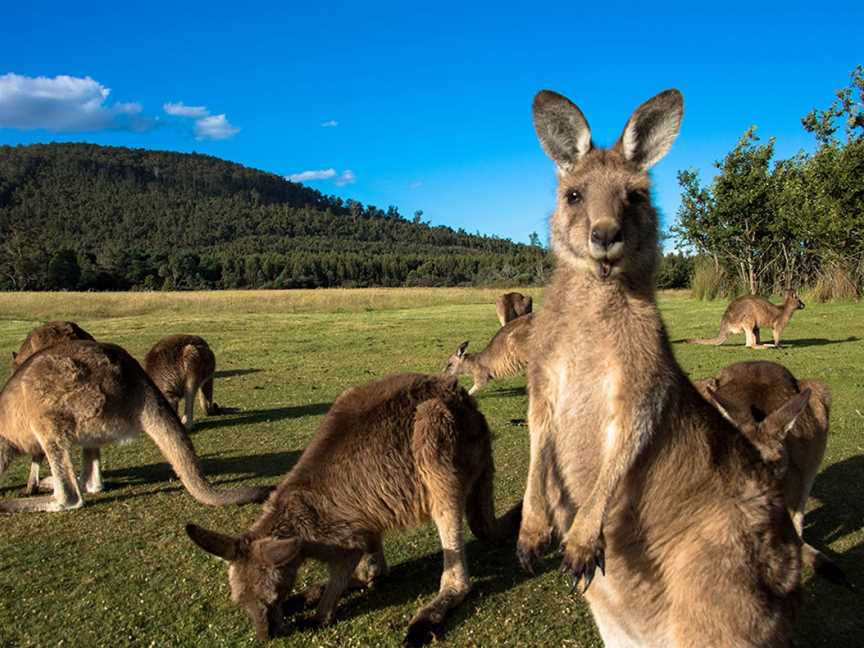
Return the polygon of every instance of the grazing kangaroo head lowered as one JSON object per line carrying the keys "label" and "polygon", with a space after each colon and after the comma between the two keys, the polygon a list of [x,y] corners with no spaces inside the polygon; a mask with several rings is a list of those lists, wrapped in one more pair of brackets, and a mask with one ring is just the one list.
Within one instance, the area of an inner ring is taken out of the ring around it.
{"label": "grazing kangaroo head lowered", "polygon": [[92,335],[73,322],[67,321],[52,321],[32,330],[27,336],[21,345],[18,352],[12,352],[11,368],[13,373],[19,367],[33,354],[43,349],[63,341],[76,340],[94,340]]}
{"label": "grazing kangaroo head lowered", "polygon": [[551,245],[559,261],[604,280],[627,277],[634,282],[652,284],[657,260],[657,215],[651,204],[648,170],[667,153],[678,132],[683,112],[682,96],[677,90],[667,90],[640,106],[632,115],[615,145],[610,149],[595,148],[587,121],[579,108],[562,95],[547,90],[539,93],[534,100],[534,122],[542,147],[556,164],[559,182],[556,208],[551,220]]}
{"label": "grazing kangaroo head lowered", "polygon": [[466,351],[469,345],[469,341],[465,340],[459,344],[456,350],[448,359],[443,372],[448,375],[456,376],[463,372],[461,370],[466,355]]}
{"label": "grazing kangaroo head lowered", "polygon": [[228,560],[232,600],[247,612],[260,639],[271,638],[278,630],[284,613],[297,602],[285,600],[293,586],[300,563],[310,558],[328,565],[329,581],[297,596],[308,605],[317,601],[316,622],[322,626],[333,622],[338,599],[348,587],[362,587],[387,572],[381,536],[387,531],[412,527],[431,518],[438,530],[443,550],[444,567],[438,596],[415,613],[404,641],[408,645],[421,645],[442,634],[444,616],[464,599],[471,587],[464,555],[463,514],[479,540],[497,542],[514,536],[519,524],[521,503],[497,520],[494,511],[491,432],[474,402],[452,377],[405,374],[391,376],[348,390],[338,397],[300,459],[265,505],[264,512],[247,534],[234,538],[189,524],[185,531],[200,548]]}

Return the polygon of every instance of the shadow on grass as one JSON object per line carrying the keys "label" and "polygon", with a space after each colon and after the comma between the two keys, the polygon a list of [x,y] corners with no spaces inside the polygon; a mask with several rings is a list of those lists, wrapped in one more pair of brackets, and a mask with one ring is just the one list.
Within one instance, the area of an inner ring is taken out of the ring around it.
{"label": "shadow on grass", "polygon": [[253,368],[247,369],[239,369],[217,370],[214,375],[215,378],[224,378],[247,375],[264,371],[263,369]]}
{"label": "shadow on grass", "polygon": [[[281,477],[292,468],[301,454],[301,449],[283,452],[269,453],[257,455],[223,457],[218,454],[205,455],[200,458],[203,472],[207,479],[217,485],[246,480],[253,477]],[[104,476],[110,487],[111,482],[122,487],[137,485],[155,484],[173,481],[170,485],[172,489],[183,489],[173,470],[167,462],[162,462],[128,467],[104,472]],[[227,480],[219,480],[215,477],[226,474],[243,476]]]}
{"label": "shadow on grass", "polygon": [[[336,611],[336,623],[346,621],[387,608],[417,601],[419,607],[428,603],[437,595],[443,566],[443,554],[440,551],[391,566],[390,574],[384,577],[371,588],[348,593],[341,599]],[[506,592],[530,578],[535,578],[521,569],[515,555],[515,541],[493,546],[474,539],[466,544],[468,570],[473,584],[473,589],[464,602],[449,613],[444,621],[444,638],[478,608],[484,597]],[[304,617],[301,613],[293,618],[287,617],[281,637],[307,632],[297,621]],[[557,568],[561,557],[551,556],[536,562],[535,569],[537,576]],[[404,634],[408,629],[407,618],[403,627],[392,627],[394,632]],[[561,581],[562,595],[566,594],[565,584]]]}
{"label": "shadow on grass", "polygon": [[814,575],[806,584],[804,606],[807,610],[799,622],[798,635],[802,645],[862,645],[864,633],[861,623],[862,588],[864,588],[864,542],[860,542],[845,551],[838,553],[828,549],[829,544],[858,533],[864,528],[864,500],[861,496],[860,486],[864,480],[864,455],[856,455],[829,466],[817,476],[811,493],[822,502],[821,506],[807,513],[804,534],[805,540],[834,560],[858,589],[857,593],[850,592]]}
{"label": "shadow on grass", "polygon": [[850,336],[844,339],[832,340],[821,338],[781,339],[781,348],[787,346],[794,347],[822,346],[861,341],[860,338],[854,336]]}
{"label": "shadow on grass", "polygon": [[237,408],[220,408],[220,416],[204,418],[195,420],[195,432],[201,432],[206,430],[238,425],[242,425],[277,421],[318,415],[326,413],[330,407],[331,403],[317,403],[311,404],[245,411]]}
{"label": "shadow on grass", "polygon": [[480,396],[487,398],[495,398],[515,396],[523,396],[527,395],[527,388],[523,386],[521,387],[513,387],[494,390],[490,390],[486,392],[481,392]]}

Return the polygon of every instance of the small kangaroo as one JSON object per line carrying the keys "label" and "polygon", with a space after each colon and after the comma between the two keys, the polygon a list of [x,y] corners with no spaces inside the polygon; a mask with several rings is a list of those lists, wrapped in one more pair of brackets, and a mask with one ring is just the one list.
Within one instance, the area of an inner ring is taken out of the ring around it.
{"label": "small kangaroo", "polygon": [[729,304],[721,319],[720,330],[716,338],[706,339],[687,339],[687,343],[710,345],[721,345],[732,334],[744,332],[746,339],[746,346],[753,349],[765,349],[772,345],[760,344],[760,327],[771,327],[773,335],[773,348],[779,348],[781,335],[796,310],[804,309],[805,305],[791,289],[786,295],[783,305],[778,307],[760,296],[748,295],[737,298]]}
{"label": "small kangaroo", "polygon": [[269,639],[278,631],[283,615],[283,603],[292,588],[299,567],[308,558],[327,564],[330,580],[303,595],[307,602],[318,600],[315,621],[322,625],[333,623],[338,599],[348,587],[361,587],[387,572],[381,537],[385,531],[415,526],[431,518],[438,530],[445,560],[438,596],[414,613],[404,643],[418,646],[441,634],[444,616],[464,599],[471,588],[464,552],[463,515],[479,540],[499,541],[516,535],[521,507],[517,504],[500,520],[494,517],[491,435],[485,419],[469,396],[453,377],[403,374],[389,376],[343,392],[333,404],[301,458],[266,503],[262,515],[245,535],[234,538],[189,524],[186,532],[199,547],[230,562],[228,572],[232,600],[248,613],[259,639]]}
{"label": "small kangaroo", "polygon": [[[785,464],[781,477],[786,506],[802,542],[802,556],[804,563],[825,578],[850,589],[855,589],[840,568],[824,554],[803,540],[803,526],[806,504],[825,452],[828,437],[831,394],[827,384],[816,380],[798,380],[782,365],[766,361],[748,361],[726,366],[717,376],[693,382],[701,394],[711,403],[755,445],[766,461],[777,461],[782,459]],[[785,407],[794,407],[798,395],[807,394],[804,410],[790,430],[766,430],[766,423],[774,413]]]}
{"label": "small kangaroo", "polygon": [[18,352],[12,352],[12,359],[11,368],[13,373],[20,366],[33,354],[58,342],[72,340],[94,340],[93,336],[72,321],[51,321],[32,330],[27,336],[21,345]]}
{"label": "small kangaroo", "polygon": [[[649,169],[667,153],[679,130],[684,105],[679,91],[668,89],[636,108],[612,149],[595,148],[587,121],[577,106],[556,92],[542,91],[534,98],[534,122],[542,147],[557,165],[557,204],[550,220],[550,242],[557,264],[532,330],[532,360],[528,367],[530,459],[517,554],[526,570],[554,536],[562,539],[563,565],[574,589],[584,580],[585,596],[606,646],[788,646],[800,594],[801,546],[773,469],[746,438],[703,399],[676,362],[655,299],[658,217],[651,203]],[[775,421],[783,429],[790,420]]]}
{"label": "small kangaroo", "polygon": [[88,453],[106,444],[128,440],[142,432],[152,438],[189,492],[198,502],[209,505],[239,504],[263,501],[272,490],[268,487],[254,487],[220,491],[212,487],[203,475],[197,455],[175,413],[135,359],[118,346],[90,341],[71,341],[56,344],[33,355],[14,373],[0,393],[0,475],[17,454],[45,454],[53,475],[53,495],[0,501],[0,512],[37,511],[60,511],[78,508],[84,504],[80,487],[73,470],[70,453],[74,444],[84,448],[83,486],[86,493],[101,490],[101,477],[98,456]]}
{"label": "small kangaroo", "polygon": [[[13,373],[33,354],[43,349],[63,341],[76,340],[94,340],[93,336],[73,322],[65,321],[51,321],[31,331],[21,345],[17,353],[12,353],[11,371]],[[43,455],[39,453],[31,456],[31,466],[27,483],[21,494],[29,497],[40,489],[40,471]],[[82,449],[82,454],[86,455],[90,452],[95,452],[97,462],[99,453],[98,449]],[[88,463],[88,458],[84,457],[84,463]]]}
{"label": "small kangaroo", "polygon": [[527,366],[529,358],[529,344],[533,319],[533,312],[511,320],[499,329],[482,352],[474,353],[466,353],[469,341],[462,342],[455,353],[449,357],[444,372],[450,375],[470,374],[475,382],[468,393],[472,395],[482,389],[491,380],[513,376],[524,370]]}
{"label": "small kangaroo", "polygon": [[185,402],[185,414],[181,419],[188,431],[194,427],[193,417],[194,401],[197,392],[200,407],[209,415],[218,413],[218,408],[213,401],[213,380],[216,365],[215,356],[206,341],[202,337],[191,335],[172,335],[159,340],[147,353],[144,364],[145,370],[156,385],[161,390],[172,407],[179,412],[179,402],[182,397]]}
{"label": "small kangaroo", "polygon": [[533,301],[531,296],[527,296],[517,292],[510,292],[500,295],[496,300],[496,312],[500,323],[502,327],[511,321],[517,318],[531,313],[533,308]]}

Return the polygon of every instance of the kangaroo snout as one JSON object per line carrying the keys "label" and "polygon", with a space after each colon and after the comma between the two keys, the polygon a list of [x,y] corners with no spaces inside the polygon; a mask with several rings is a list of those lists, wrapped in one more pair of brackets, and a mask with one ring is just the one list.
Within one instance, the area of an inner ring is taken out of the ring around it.
{"label": "kangaroo snout", "polygon": [[619,256],[623,248],[623,233],[619,225],[613,222],[606,222],[597,224],[592,226],[590,232],[589,241],[591,254],[596,258],[609,258],[613,260]]}

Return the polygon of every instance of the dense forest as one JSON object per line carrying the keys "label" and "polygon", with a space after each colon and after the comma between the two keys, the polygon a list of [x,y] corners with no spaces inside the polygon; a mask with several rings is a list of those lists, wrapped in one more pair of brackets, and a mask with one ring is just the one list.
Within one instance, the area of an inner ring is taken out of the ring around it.
{"label": "dense forest", "polygon": [[543,283],[551,270],[551,259],[534,235],[534,246],[424,223],[421,211],[408,220],[394,207],[383,209],[326,195],[283,178],[209,156],[81,144],[48,144],[0,148],[0,290],[89,290],[493,285],[522,285]]}
{"label": "dense forest", "polygon": [[790,159],[774,160],[774,139],[761,143],[754,127],[746,131],[732,151],[715,164],[719,173],[705,186],[693,170],[678,173],[683,197],[674,231],[683,249],[698,255],[692,280],[693,291],[699,297],[732,296],[743,293],[764,294],[779,293],[788,288],[805,289],[813,299],[860,298],[864,290],[864,67],[859,66],[852,72],[850,85],[837,91],[833,103],[824,110],[814,110],[801,118],[803,128],[815,137],[816,148],[812,154],[802,152]]}

